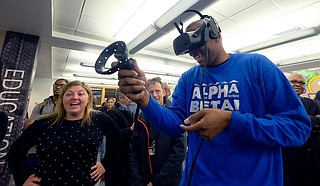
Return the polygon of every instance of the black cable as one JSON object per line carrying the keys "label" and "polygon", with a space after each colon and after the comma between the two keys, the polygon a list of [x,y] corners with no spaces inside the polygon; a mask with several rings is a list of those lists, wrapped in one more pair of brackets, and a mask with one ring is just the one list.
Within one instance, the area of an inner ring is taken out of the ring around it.
{"label": "black cable", "polygon": [[140,109],[140,103],[137,103],[137,107],[134,114],[136,115],[134,115],[134,119],[133,122],[134,120],[134,124],[138,122],[139,111]]}
{"label": "black cable", "polygon": [[[202,104],[200,102],[200,109],[201,111],[204,107],[204,102],[203,85],[203,78],[207,67],[208,61],[208,51],[207,42],[205,45],[205,56],[206,58],[205,63],[203,68],[202,73],[200,80],[200,92]],[[192,178],[192,174],[194,169],[195,163],[200,151],[201,150],[204,139],[202,137],[198,148],[194,158],[192,162],[192,164],[190,170],[187,186],[190,186]]]}
{"label": "black cable", "polygon": [[198,148],[195,156],[192,163],[190,170],[189,179],[188,177],[188,182],[187,186],[190,186],[192,178],[192,172],[193,172],[196,160],[201,149],[204,139],[202,137],[200,144]]}

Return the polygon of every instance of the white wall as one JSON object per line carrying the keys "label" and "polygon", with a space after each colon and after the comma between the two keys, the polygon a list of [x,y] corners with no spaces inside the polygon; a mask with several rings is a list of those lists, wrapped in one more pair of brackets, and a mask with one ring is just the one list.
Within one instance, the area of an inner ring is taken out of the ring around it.
{"label": "white wall", "polygon": [[55,80],[56,79],[46,78],[35,78],[33,84],[31,88],[31,93],[29,101],[28,112],[29,116],[29,118],[35,105],[43,101],[43,100],[51,95],[53,95],[53,86],[52,86]]}

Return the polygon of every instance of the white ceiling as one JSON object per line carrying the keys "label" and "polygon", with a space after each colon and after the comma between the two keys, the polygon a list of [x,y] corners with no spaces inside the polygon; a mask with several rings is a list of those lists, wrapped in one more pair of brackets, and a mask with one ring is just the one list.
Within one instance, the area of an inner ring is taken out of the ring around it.
{"label": "white ceiling", "polygon": [[[320,0],[314,0],[211,0],[160,0],[34,0],[0,0],[0,30],[8,30],[40,36],[41,47],[40,47],[36,78],[58,78],[62,77],[72,80],[78,79],[93,84],[102,84],[117,85],[117,74],[109,75],[98,75],[93,68],[79,65],[94,66],[96,60],[102,50],[111,43],[120,40],[127,43],[130,57],[137,59],[142,69],[149,73],[148,77],[158,76],[153,73],[164,74],[159,76],[174,86],[182,72],[195,64],[194,60],[187,56],[175,56],[172,49],[172,42],[179,34],[171,23],[160,29],[155,35],[163,35],[157,40],[152,36],[141,50],[134,47],[146,43],[140,39],[147,39],[145,33],[153,31],[155,25],[159,27],[166,24],[162,22],[169,14],[175,18],[188,7],[197,8],[204,14],[212,15],[220,25],[225,49],[231,53],[260,42],[280,37],[286,37],[290,34],[303,32],[309,28],[320,26]],[[317,35],[312,37],[288,44],[259,51],[258,52],[266,55],[284,71],[298,70],[308,68],[320,68],[320,37]],[[189,20],[184,22],[184,26],[198,18],[194,16]]]}

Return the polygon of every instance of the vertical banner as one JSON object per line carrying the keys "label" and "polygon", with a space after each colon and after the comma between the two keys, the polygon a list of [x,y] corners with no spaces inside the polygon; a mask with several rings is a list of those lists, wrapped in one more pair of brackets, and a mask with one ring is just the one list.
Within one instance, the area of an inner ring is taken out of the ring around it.
{"label": "vertical banner", "polygon": [[36,57],[38,48],[39,38],[40,37],[36,36],[8,31],[6,34],[0,59],[0,70],[1,74],[0,79],[0,109],[8,114],[8,126],[6,135],[0,146],[0,186],[8,186],[10,179],[10,172],[7,165],[6,156],[11,144],[21,133],[24,119],[25,119],[31,84],[34,76],[37,62]]}

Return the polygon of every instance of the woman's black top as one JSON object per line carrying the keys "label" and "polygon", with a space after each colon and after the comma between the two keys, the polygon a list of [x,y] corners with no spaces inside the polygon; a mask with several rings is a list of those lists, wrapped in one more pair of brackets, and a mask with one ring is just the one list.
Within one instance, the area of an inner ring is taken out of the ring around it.
{"label": "woman's black top", "polygon": [[38,120],[28,127],[12,145],[10,149],[8,157],[9,167],[17,185],[22,185],[25,181],[32,173],[27,172],[26,157],[29,149],[35,145],[37,145],[37,156],[38,160],[35,175],[41,179],[40,185],[60,186],[65,185],[82,185],[86,186],[93,185],[97,182],[91,179],[90,173],[92,172],[91,167],[96,164],[98,148],[102,141],[103,135],[114,134],[118,132],[115,124],[111,118],[105,114],[99,113],[94,113],[92,119],[92,124],[81,127],[81,120],[73,120],[75,121],[64,120],[60,126],[50,126],[52,123],[52,119],[44,119]]}

